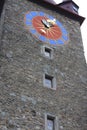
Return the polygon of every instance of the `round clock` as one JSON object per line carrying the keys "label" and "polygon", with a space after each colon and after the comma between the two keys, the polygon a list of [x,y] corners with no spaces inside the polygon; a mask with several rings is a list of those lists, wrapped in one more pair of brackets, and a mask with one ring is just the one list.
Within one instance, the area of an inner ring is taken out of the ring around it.
{"label": "round clock", "polygon": [[66,30],[60,22],[53,17],[48,15],[48,14],[43,13],[45,12],[32,11],[30,13],[29,11],[26,15],[25,13],[25,24],[27,28],[28,28],[30,32],[40,40],[47,43],[54,44],[52,45],[62,44],[66,43],[68,40],[68,34]]}

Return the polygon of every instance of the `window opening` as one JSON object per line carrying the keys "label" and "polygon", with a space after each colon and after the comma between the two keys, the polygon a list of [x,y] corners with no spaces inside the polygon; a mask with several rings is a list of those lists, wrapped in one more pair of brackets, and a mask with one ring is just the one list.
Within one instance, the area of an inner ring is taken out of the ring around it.
{"label": "window opening", "polygon": [[48,115],[47,120],[47,130],[55,130],[54,123],[54,118],[53,117],[49,117]]}
{"label": "window opening", "polygon": [[45,85],[50,88],[53,88],[53,77],[45,74]]}
{"label": "window opening", "polygon": [[45,56],[50,57],[51,57],[51,49],[50,49],[46,47],[45,48]]}

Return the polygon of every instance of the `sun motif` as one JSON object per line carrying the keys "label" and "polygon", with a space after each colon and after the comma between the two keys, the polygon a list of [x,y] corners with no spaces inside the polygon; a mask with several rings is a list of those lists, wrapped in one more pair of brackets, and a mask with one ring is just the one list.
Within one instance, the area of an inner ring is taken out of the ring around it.
{"label": "sun motif", "polygon": [[[58,39],[62,36],[62,33],[60,29],[57,25],[58,24],[55,24],[51,27],[47,28],[42,22],[43,18],[44,20],[48,20],[48,18],[47,17],[37,16],[33,18],[32,23],[33,27],[37,30],[37,32],[49,39],[57,40]],[[44,29],[44,33],[43,31]]]}
{"label": "sun motif", "polygon": [[30,29],[28,30],[39,39],[44,42],[46,42],[52,44],[64,44],[68,39],[68,34],[66,30],[63,26],[59,21],[54,19],[53,17],[46,14],[42,12],[34,11],[30,11],[32,12],[28,12],[25,16],[25,25],[28,26],[26,27]]}

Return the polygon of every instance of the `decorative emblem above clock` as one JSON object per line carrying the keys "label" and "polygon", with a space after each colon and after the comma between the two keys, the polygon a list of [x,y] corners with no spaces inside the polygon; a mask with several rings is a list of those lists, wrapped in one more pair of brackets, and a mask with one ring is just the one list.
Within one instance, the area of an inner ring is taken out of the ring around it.
{"label": "decorative emblem above clock", "polygon": [[29,11],[26,15],[25,13],[25,24],[27,28],[28,28],[30,32],[40,40],[44,42],[56,45],[59,44],[63,44],[68,41],[68,34],[66,30],[60,22],[51,16],[48,16],[50,15],[43,13],[45,12],[32,11],[30,13]]}

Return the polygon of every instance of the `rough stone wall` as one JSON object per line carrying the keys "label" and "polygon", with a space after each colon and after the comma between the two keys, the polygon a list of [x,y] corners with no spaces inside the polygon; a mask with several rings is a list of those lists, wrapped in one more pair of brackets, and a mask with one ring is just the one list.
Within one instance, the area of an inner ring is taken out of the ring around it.
{"label": "rough stone wall", "polygon": [[[55,11],[51,11],[51,10],[36,4],[30,1],[24,0],[26,1],[18,0],[19,1],[13,0],[7,0],[6,2],[4,20],[1,38],[0,66],[0,130],[45,130],[45,113],[49,113],[58,117],[59,130],[87,130],[87,97],[86,93],[87,87],[87,67],[85,63],[84,55],[79,23],[62,15]],[[32,10],[37,11],[43,11],[48,14],[53,16],[63,23],[64,27],[68,30],[69,34],[69,42],[62,46],[53,46],[48,44],[53,50],[53,59],[49,59],[44,56],[41,51],[44,45],[46,44],[33,37],[26,29],[24,25],[24,17],[25,13]],[[47,73],[56,77],[56,90],[49,89],[43,86],[43,74]]]}

